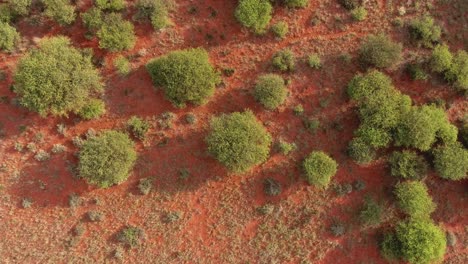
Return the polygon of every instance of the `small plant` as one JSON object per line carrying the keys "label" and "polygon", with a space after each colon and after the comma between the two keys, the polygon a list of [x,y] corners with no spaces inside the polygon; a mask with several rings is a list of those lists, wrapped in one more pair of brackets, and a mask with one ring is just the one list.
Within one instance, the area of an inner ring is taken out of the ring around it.
{"label": "small plant", "polygon": [[303,120],[304,127],[308,129],[310,133],[315,134],[316,134],[318,130],[320,127],[320,121],[316,118],[308,118]]}
{"label": "small plant", "polygon": [[366,197],[365,202],[359,214],[359,218],[361,222],[365,225],[369,225],[371,226],[380,224],[382,216],[383,210],[382,206],[378,204],[375,200],[370,197]]}
{"label": "small plant", "polygon": [[310,153],[303,162],[303,167],[305,171],[305,175],[308,182],[319,187],[326,188],[330,182],[332,177],[336,174],[337,170],[337,164],[335,160],[334,160],[325,153],[321,151],[315,151]]}
{"label": "small plant", "polygon": [[36,152],[37,148],[36,144],[32,142],[31,142],[27,144],[26,147],[30,152]]}
{"label": "small plant", "polygon": [[440,40],[441,34],[441,30],[440,26],[436,25],[432,17],[426,15],[422,17],[414,19],[410,24],[409,29],[410,27],[410,33],[412,38],[419,43],[425,47],[432,47],[434,43],[436,43]]}
{"label": "small plant", "polygon": [[295,143],[291,143],[281,140],[277,143],[277,147],[280,153],[284,154],[282,155],[287,155],[291,152],[297,149],[297,147]]}
{"label": "small plant", "polygon": [[89,211],[87,214],[88,217],[90,221],[95,222],[99,222],[103,220],[104,220],[105,216],[104,213],[103,213],[99,211]]}
{"label": "small plant", "polygon": [[362,21],[366,19],[367,15],[367,10],[363,7],[361,6],[356,8],[352,10],[351,9],[351,14],[352,18],[356,21]]}
{"label": "small plant", "polygon": [[59,133],[61,135],[65,136],[67,133],[67,128],[65,124],[61,123],[59,125],[58,123],[56,127],[57,133]]}
{"label": "small plant", "polygon": [[144,231],[138,227],[130,226],[128,226],[120,231],[117,235],[117,240],[122,243],[126,245],[131,247],[135,247],[141,243],[141,241],[144,237]]}
{"label": "small plant", "polygon": [[303,104],[300,104],[296,105],[293,109],[293,113],[297,116],[299,116],[303,114],[304,113],[304,109],[302,105]]}
{"label": "small plant", "polygon": [[310,54],[307,59],[307,63],[309,66],[310,67],[314,69],[320,69],[322,66],[320,56],[318,54],[312,53],[314,54]]}
{"label": "small plant", "polygon": [[256,100],[260,102],[265,108],[269,110],[273,110],[277,108],[282,104],[283,104],[286,98],[287,94],[287,90],[284,84],[284,81],[281,76],[274,74],[267,74],[259,77],[255,86],[254,92],[254,96]]}
{"label": "small plant", "polygon": [[41,161],[39,162],[45,161],[50,159],[50,154],[47,152],[43,150],[39,150],[34,157],[37,161]]}
{"label": "small plant", "polygon": [[190,175],[190,171],[186,168],[181,168],[183,169],[179,169],[179,179],[184,180],[188,179]]}
{"label": "small plant", "polygon": [[134,27],[132,23],[123,19],[121,15],[116,13],[110,13],[105,16],[103,23],[97,33],[99,40],[99,47],[114,52],[128,50],[134,47],[136,39],[134,31]]}
{"label": "small plant", "polygon": [[272,178],[266,178],[263,183],[263,187],[264,193],[270,196],[276,196],[280,194],[282,190],[281,186],[279,182]]}
{"label": "small plant", "polygon": [[275,206],[269,203],[268,203],[256,208],[256,210],[257,212],[262,215],[271,215],[269,214],[273,213]]}
{"label": "small plant", "polygon": [[51,152],[55,154],[62,153],[66,151],[66,147],[64,145],[58,144],[54,144],[52,149]]}
{"label": "small plant", "polygon": [[150,193],[152,188],[153,188],[153,178],[149,177],[150,178],[144,178],[139,180],[138,188],[141,194],[146,195]]}
{"label": "small plant", "polygon": [[379,34],[377,35],[369,35],[366,39],[362,44],[359,51],[360,57],[361,62],[369,66],[374,66],[378,68],[387,68],[392,66],[401,61],[402,55],[401,56],[402,49],[402,45],[394,42],[384,34]]}
{"label": "small plant", "polygon": [[0,21],[0,50],[9,51],[13,51],[18,43],[20,39],[20,36],[16,29],[8,24]]}
{"label": "small plant", "polygon": [[344,235],[346,233],[346,229],[345,224],[339,221],[334,221],[330,227],[330,230],[333,235],[337,237]]}
{"label": "small plant", "polygon": [[271,27],[271,30],[276,37],[280,39],[284,39],[287,34],[289,30],[288,25],[285,21],[279,21]]}
{"label": "small plant", "polygon": [[195,124],[197,120],[196,116],[194,116],[196,115],[192,113],[188,113],[185,117],[186,122],[189,124]]}
{"label": "small plant", "polygon": [[439,176],[445,179],[452,180],[459,180],[467,178],[468,168],[468,151],[461,143],[458,142],[446,145],[435,148],[433,152],[434,156],[434,166]]}
{"label": "small plant", "polygon": [[273,56],[272,61],[272,63],[273,67],[281,71],[293,71],[295,67],[295,59],[294,54],[291,50],[287,49],[279,51]]}
{"label": "small plant", "polygon": [[130,131],[131,131],[132,135],[141,140],[144,140],[146,134],[150,128],[150,123],[136,116],[132,116],[127,122],[127,126]]}
{"label": "small plant", "polygon": [[406,182],[402,182],[397,184],[394,192],[397,198],[398,204],[401,210],[413,218],[429,218],[431,213],[435,210],[436,206],[429,194],[427,188],[424,183],[417,181],[410,181]]}
{"label": "small plant", "polygon": [[69,196],[69,205],[71,208],[75,208],[81,205],[82,203],[82,199],[77,194],[73,193]]}
{"label": "small plant", "polygon": [[428,169],[428,165],[424,158],[413,151],[404,150],[400,152],[394,152],[390,158],[391,175],[396,177],[400,177],[404,179],[420,179],[426,175]]}
{"label": "small plant", "polygon": [[22,203],[21,203],[23,208],[30,208],[33,203],[31,199],[29,198],[24,198],[22,199]]}
{"label": "small plant", "polygon": [[240,0],[236,8],[235,13],[235,17],[243,26],[252,30],[258,34],[264,33],[266,28],[269,23],[271,19],[271,14],[273,8],[271,4],[268,0]]}
{"label": "small plant", "polygon": [[128,60],[124,57],[120,55],[114,61],[114,66],[117,70],[117,71],[120,75],[124,76],[128,75],[131,71],[131,65]]}
{"label": "small plant", "polygon": [[177,212],[168,212],[162,219],[164,223],[172,223],[177,221],[181,219],[182,215],[181,213],[176,211]]}
{"label": "small plant", "polygon": [[96,119],[102,116],[106,112],[105,107],[105,102],[99,99],[92,98],[82,107],[78,113],[78,114],[82,119],[87,120]]}

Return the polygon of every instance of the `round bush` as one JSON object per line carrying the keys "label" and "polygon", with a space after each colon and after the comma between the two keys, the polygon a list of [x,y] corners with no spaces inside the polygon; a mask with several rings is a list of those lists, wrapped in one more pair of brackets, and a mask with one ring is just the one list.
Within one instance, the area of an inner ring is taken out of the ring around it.
{"label": "round bush", "polygon": [[274,24],[271,28],[271,30],[276,37],[282,39],[285,37],[289,30],[288,28],[288,24],[287,23],[283,21],[279,21],[278,23]]}
{"label": "round bush", "polygon": [[100,28],[102,26],[103,22],[103,17],[104,15],[102,10],[98,8],[94,7],[89,8],[86,12],[81,14],[82,20],[83,20],[83,24],[90,30],[96,30]]}
{"label": "round bush", "polygon": [[431,69],[436,72],[441,73],[446,71],[450,69],[453,61],[453,56],[449,49],[447,45],[437,45],[433,50],[430,62]]}
{"label": "round bush", "polygon": [[401,247],[400,250],[402,258],[411,263],[433,263],[442,261],[446,250],[446,239],[445,234],[441,228],[427,220],[422,220],[410,219],[410,220],[399,223],[396,228],[396,236]]}
{"label": "round bush", "polygon": [[369,66],[373,66],[379,68],[387,68],[392,66],[398,63],[401,59],[402,45],[394,42],[384,34],[379,34],[377,35],[369,35],[360,47],[359,54],[361,62]]}
{"label": "round bush", "polygon": [[439,42],[441,34],[441,29],[438,25],[434,24],[433,18],[429,16],[424,16],[419,18],[414,19],[410,24],[410,33],[412,38],[422,45],[426,47],[432,47],[434,43]]}
{"label": "round bush", "polygon": [[303,162],[303,167],[305,171],[306,178],[309,183],[315,185],[319,187],[327,187],[330,182],[332,177],[336,174],[337,170],[337,164],[335,160],[334,160],[325,153],[321,151],[315,151],[310,153]]}
{"label": "round bush", "polygon": [[78,169],[80,177],[84,178],[88,183],[96,185],[101,188],[106,188],[124,181],[128,178],[129,174],[133,167],[137,157],[136,152],[134,149],[134,144],[126,134],[115,131],[106,131],[100,135],[86,140],[79,152],[79,160]]}
{"label": "round bush", "polygon": [[15,48],[20,39],[20,35],[19,34],[14,27],[13,27],[6,23],[0,22],[0,50],[9,51],[13,51]]}
{"label": "round bush", "polygon": [[265,32],[265,30],[271,19],[272,7],[271,3],[267,0],[240,0],[237,7],[236,6],[235,15],[236,19],[244,26],[252,30],[257,33],[261,33]]}
{"label": "round bush", "polygon": [[175,105],[182,107],[188,102],[199,105],[205,103],[214,93],[216,84],[220,81],[219,75],[210,63],[208,53],[203,49],[193,49],[174,51],[153,60],[148,63],[146,67],[152,78],[155,85],[163,87],[167,98]]}
{"label": "round bush", "polygon": [[431,213],[435,210],[436,206],[428,192],[426,185],[424,183],[417,181],[409,181],[407,182],[398,183],[395,188],[394,192],[396,196],[398,205],[401,210],[413,218],[422,218],[429,219]]}
{"label": "round bush", "polygon": [[347,92],[351,99],[361,101],[373,95],[376,91],[381,90],[388,90],[393,88],[392,81],[388,76],[381,72],[376,70],[372,70],[364,75],[357,75],[352,79],[348,85]]}
{"label": "round bush", "polygon": [[309,3],[309,0],[284,0],[284,4],[288,7],[293,8],[302,8],[306,7]]}
{"label": "round bush", "polygon": [[309,67],[316,69],[320,69],[322,66],[321,60],[319,55],[314,53],[312,54],[310,54],[307,58],[307,63]]}
{"label": "round bush", "polygon": [[89,120],[98,118],[104,114],[105,112],[105,104],[102,100],[98,99],[91,99],[84,105],[78,113],[78,114],[82,119]]}
{"label": "round bush", "polygon": [[69,25],[74,22],[74,21],[76,17],[75,11],[75,7],[71,4],[70,4],[68,0],[42,0],[45,6],[45,9],[44,14],[54,20],[58,23],[62,25]]}
{"label": "round bush", "polygon": [[95,0],[95,3],[97,7],[103,10],[107,10],[116,11],[122,10],[125,6],[125,4],[124,0]]}
{"label": "round bush", "polygon": [[391,169],[391,175],[397,177],[405,179],[420,179],[426,175],[428,167],[427,163],[423,157],[418,155],[416,152],[404,150],[400,152],[397,151],[393,153],[389,160]]}
{"label": "round bush", "polygon": [[366,19],[367,15],[368,14],[366,9],[363,7],[357,7],[351,11],[351,15],[354,20],[357,21],[362,21]]}
{"label": "round bush", "polygon": [[376,153],[375,149],[365,142],[362,138],[357,137],[350,141],[348,148],[348,155],[355,161],[360,164],[366,164],[371,162],[375,159],[376,155]]}
{"label": "round bush", "polygon": [[254,96],[266,109],[270,110],[274,110],[284,102],[286,98],[287,94],[287,90],[285,86],[284,81],[281,76],[274,74],[267,74],[259,77],[256,84],[254,92]]}
{"label": "round bush", "polygon": [[237,112],[227,115],[224,114],[211,120],[210,127],[210,132],[206,139],[209,153],[215,157],[220,162],[233,172],[244,172],[253,166],[257,165],[266,161],[269,155],[272,139],[270,135],[260,122],[258,122],[254,114],[249,110],[244,112]]}
{"label": "round bush", "polygon": [[450,67],[445,74],[445,78],[449,81],[453,83],[455,86],[461,90],[466,91],[468,90],[468,53],[463,50],[459,50],[454,57],[453,62]]}
{"label": "round bush", "polygon": [[272,59],[272,66],[281,71],[293,71],[295,67],[295,59],[294,54],[291,50],[287,49],[275,53]]}
{"label": "round bush", "polygon": [[83,55],[80,51],[72,47],[68,38],[64,37],[54,37],[40,41],[39,49],[34,49],[22,58],[19,63],[14,77],[15,81],[14,90],[19,96],[21,105],[44,116],[50,113],[57,115],[66,115],[69,111],[77,113],[86,105],[92,92],[99,92],[103,89],[100,79],[99,73],[92,64],[90,56]]}
{"label": "round bush", "polygon": [[434,150],[434,165],[435,169],[440,176],[445,179],[454,180],[459,180],[467,178],[468,168],[468,150],[464,148],[462,144],[457,142],[439,147]]}
{"label": "round bush", "polygon": [[109,13],[104,19],[104,21],[97,33],[99,40],[99,47],[114,52],[130,49],[134,47],[136,39],[134,32],[134,27],[132,23],[123,19],[121,15],[116,13]]}

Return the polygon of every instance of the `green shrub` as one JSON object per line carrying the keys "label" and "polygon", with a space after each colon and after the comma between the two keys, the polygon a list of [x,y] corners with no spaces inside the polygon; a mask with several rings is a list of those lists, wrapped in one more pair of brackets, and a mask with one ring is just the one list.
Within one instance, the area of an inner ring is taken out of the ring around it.
{"label": "green shrub", "polygon": [[5,3],[0,3],[0,23],[9,23],[13,20],[14,16],[14,15],[9,5]]}
{"label": "green shrub", "polygon": [[382,129],[366,126],[360,126],[355,132],[355,136],[361,138],[365,143],[374,148],[384,147],[388,146],[391,140],[391,135],[386,131]]}
{"label": "green shrub", "polygon": [[11,10],[11,11],[14,16],[24,16],[28,14],[29,14],[31,3],[32,5],[32,0],[7,0],[8,5]]}
{"label": "green shrub", "polygon": [[240,0],[236,8],[235,13],[236,18],[243,26],[248,28],[259,34],[264,32],[271,19],[272,9],[273,9],[271,3],[267,0]]}
{"label": "green shrub", "polygon": [[39,49],[33,49],[20,60],[14,77],[15,81],[14,90],[19,96],[21,105],[44,116],[50,113],[57,115],[66,115],[69,111],[78,112],[85,106],[89,99],[91,93],[102,91],[103,88],[100,79],[99,73],[92,64],[90,56],[85,56],[78,50],[71,46],[69,38],[63,37],[54,37],[40,41]]}
{"label": "green shrub", "polygon": [[309,0],[283,0],[284,3],[287,7],[292,8],[302,8],[306,7],[309,3]]}
{"label": "green shrub", "polygon": [[392,261],[401,258],[402,255],[401,250],[401,243],[398,239],[395,232],[389,232],[384,234],[380,247],[381,253],[386,260]]}
{"label": "green shrub", "polygon": [[407,70],[412,80],[426,80],[430,77],[429,76],[424,70],[420,64],[410,64],[407,66]]}
{"label": "green shrub", "polygon": [[0,50],[9,51],[13,51],[15,48],[20,39],[20,35],[19,34],[14,27],[13,27],[6,23],[0,22]]}
{"label": "green shrub", "polygon": [[132,23],[123,19],[121,15],[116,13],[111,13],[105,16],[104,21],[100,29],[98,30],[97,35],[99,39],[99,47],[114,52],[130,49],[134,47],[136,39],[134,31],[134,27]]}
{"label": "green shrub", "polygon": [[366,164],[371,162],[375,159],[376,155],[376,153],[375,149],[368,144],[362,139],[358,137],[350,141],[348,148],[348,155],[355,161],[360,164]]}
{"label": "green shrub", "polygon": [[174,3],[170,0],[138,0],[136,4],[137,13],[136,16],[137,19],[147,19],[151,20],[152,25],[154,29],[158,30],[166,27],[171,24],[169,17],[169,11],[174,8]]}
{"label": "green shrub", "polygon": [[96,30],[100,28],[103,24],[103,13],[101,9],[94,7],[89,8],[86,12],[81,14],[82,20],[83,20],[83,24],[90,30]]}
{"label": "green shrub", "polygon": [[360,6],[360,0],[339,0],[339,3],[345,8],[349,10],[352,10]]}
{"label": "green shrub", "polygon": [[285,37],[289,30],[288,28],[288,24],[284,21],[279,21],[271,27],[271,30],[275,36],[281,39],[282,39]]}
{"label": "green shrub", "polygon": [[119,74],[124,76],[128,75],[131,71],[131,66],[129,62],[124,56],[120,55],[114,59],[114,66]]}
{"label": "green shrub", "polygon": [[456,141],[458,132],[456,127],[449,122],[443,109],[438,108],[433,105],[422,105],[424,106],[412,107],[410,111],[405,114],[396,130],[395,137],[395,142],[397,146],[413,147],[423,151],[429,150],[435,142],[439,139],[446,143],[448,143]]}
{"label": "green shrub", "polygon": [[305,171],[305,175],[308,182],[319,187],[326,188],[330,182],[332,177],[336,174],[337,170],[337,164],[335,160],[334,160],[325,153],[321,151],[314,151],[308,155],[303,162],[303,167]]}
{"label": "green shrub", "polygon": [[388,76],[381,72],[376,70],[372,70],[364,75],[357,75],[352,79],[348,85],[347,92],[351,99],[359,101],[363,101],[367,98],[371,97],[376,91],[381,90],[388,90],[393,88],[392,81]]}
{"label": "green shrub", "polygon": [[45,9],[44,14],[54,20],[58,23],[62,25],[70,25],[75,20],[76,16],[75,11],[75,7],[67,0],[42,0],[45,6]]}
{"label": "green shrub", "polygon": [[422,45],[426,47],[432,47],[434,43],[439,42],[441,34],[441,29],[438,25],[434,24],[434,21],[432,17],[426,15],[422,17],[412,20],[409,27],[410,29],[410,34],[413,39]]}
{"label": "green shrub", "polygon": [[126,134],[115,131],[107,131],[98,136],[90,138],[84,142],[79,152],[79,160],[78,169],[80,177],[84,178],[89,183],[97,186],[101,188],[106,188],[124,181],[128,178],[129,174],[133,167],[136,160],[137,155],[134,149],[134,144]]}
{"label": "green shrub", "polygon": [[397,177],[405,179],[420,179],[426,175],[428,169],[428,165],[424,158],[413,151],[404,150],[400,152],[393,152],[389,160],[391,169],[391,175]]}
{"label": "green shrub", "polygon": [[449,49],[447,45],[443,44],[445,45],[437,45],[434,49],[431,56],[430,65],[432,70],[438,73],[442,73],[450,69],[453,61],[453,56]]}
{"label": "green shrub", "polygon": [[362,21],[366,19],[367,15],[368,14],[366,9],[363,7],[361,6],[356,8],[352,10],[351,9],[351,14],[352,18],[356,21]]}
{"label": "green shrub", "polygon": [[439,147],[434,150],[434,165],[435,169],[440,176],[445,179],[454,180],[459,180],[467,178],[468,168],[468,150],[462,146],[463,145],[458,142]]}
{"label": "green shrub", "polygon": [[395,188],[394,192],[396,196],[398,205],[401,210],[413,218],[422,218],[429,219],[431,213],[435,211],[436,206],[428,192],[426,185],[424,183],[417,181],[409,181],[403,182],[397,184]]}
{"label": "green shrub", "polygon": [[228,115],[224,114],[211,120],[210,127],[210,132],[206,139],[209,153],[215,157],[220,162],[233,172],[244,172],[253,166],[257,165],[264,162],[268,159],[272,139],[268,131],[264,128],[262,124],[258,122],[254,114],[249,110],[244,112],[235,112]]}
{"label": "green shrub", "polygon": [[280,140],[277,145],[279,152],[283,154],[283,155],[287,155],[291,152],[295,150],[296,150],[297,147],[295,143],[289,143],[285,141],[281,140]]}
{"label": "green shrub", "polygon": [[136,116],[132,116],[127,122],[127,127],[135,137],[141,140],[143,140],[145,137],[150,127],[150,124],[146,121]]}
{"label": "green shrub", "polygon": [[403,259],[411,263],[433,263],[442,261],[446,248],[446,241],[445,234],[441,228],[426,220],[419,220],[411,219],[407,221],[400,222],[396,228],[396,234],[401,246],[400,251]]}
{"label": "green shrub", "polygon": [[279,106],[284,103],[287,95],[287,89],[285,86],[284,81],[281,76],[274,74],[267,74],[260,76],[257,80],[254,91],[254,95],[255,99],[263,105],[266,109],[270,110],[274,110]]}
{"label": "green shrub", "polygon": [[141,241],[144,237],[144,231],[138,227],[130,226],[121,230],[117,235],[117,237],[118,241],[128,246],[133,247],[139,245]]}
{"label": "green shrub", "polygon": [[125,1],[123,0],[95,0],[95,3],[98,8],[104,10],[118,11],[123,9],[125,6]]}
{"label": "green shrub", "polygon": [[307,59],[307,63],[309,66],[310,67],[316,69],[320,69],[322,67],[321,60],[319,55],[314,53],[315,54],[310,54]]}
{"label": "green shrub", "polygon": [[394,42],[384,34],[379,34],[377,35],[369,35],[360,47],[359,54],[361,62],[369,66],[373,66],[377,68],[387,68],[393,66],[401,61],[402,55],[402,45]]}
{"label": "green shrub", "polygon": [[291,50],[287,49],[279,51],[275,53],[272,59],[272,66],[281,71],[293,71],[295,67],[295,59],[294,54]]}
{"label": "green shrub", "polygon": [[183,107],[188,102],[199,105],[205,103],[214,93],[215,87],[220,81],[219,75],[210,63],[208,53],[203,49],[193,49],[173,51],[165,55],[155,59],[149,62],[146,67],[152,78],[155,85],[163,87],[167,98],[175,105]]}
{"label": "green shrub", "polygon": [[365,225],[376,225],[380,224],[382,216],[383,210],[382,206],[378,204],[375,200],[369,197],[366,197],[365,202],[359,214],[359,218],[361,222]]}
{"label": "green shrub", "polygon": [[91,99],[82,107],[78,113],[78,114],[82,119],[89,120],[98,118],[104,114],[105,112],[105,104],[102,100],[96,99],[92,98],[94,99]]}
{"label": "green shrub", "polygon": [[453,62],[448,70],[445,75],[445,78],[452,83],[461,90],[468,91],[468,53],[463,50],[459,50],[454,57]]}
{"label": "green shrub", "polygon": [[465,116],[462,123],[460,130],[460,137],[461,141],[464,145],[464,146],[468,148],[468,115],[465,115]]}

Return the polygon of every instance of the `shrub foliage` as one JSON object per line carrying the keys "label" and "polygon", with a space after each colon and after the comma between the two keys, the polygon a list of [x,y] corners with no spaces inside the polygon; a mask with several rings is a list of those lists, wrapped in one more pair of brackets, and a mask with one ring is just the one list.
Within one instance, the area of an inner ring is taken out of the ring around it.
{"label": "shrub foliage", "polygon": [[257,101],[259,101],[266,109],[273,110],[279,106],[285,101],[287,94],[287,90],[285,86],[284,81],[281,76],[274,74],[267,74],[259,77],[255,86],[254,95]]}
{"label": "shrub foliage", "polygon": [[391,175],[397,177],[405,179],[421,179],[427,173],[428,165],[424,158],[413,151],[404,150],[400,152],[394,152],[390,158]]}
{"label": "shrub foliage", "polygon": [[468,168],[468,151],[463,145],[458,142],[453,143],[438,147],[434,151],[434,165],[436,170],[440,176],[445,179],[454,180],[459,180],[467,178]]}
{"label": "shrub foliage", "polygon": [[75,7],[67,0],[42,0],[45,6],[45,9],[44,14],[54,20],[58,23],[62,25],[69,25],[74,22],[75,18],[76,18]]}
{"label": "shrub foliage", "polygon": [[268,25],[271,19],[272,7],[271,3],[267,0],[240,0],[236,8],[235,12],[235,16],[240,23],[244,26],[252,30],[257,33],[263,33]]}
{"label": "shrub foliage", "polygon": [[99,40],[99,47],[114,52],[131,49],[135,44],[136,39],[134,31],[134,27],[132,23],[123,19],[121,15],[116,13],[110,13],[104,17],[103,23],[97,33]]}
{"label": "shrub foliage", "polygon": [[406,182],[398,183],[395,188],[395,193],[399,207],[401,208],[401,210],[413,218],[420,218],[429,219],[431,213],[435,210],[436,206],[428,192],[427,188],[425,184],[419,181],[408,181]]}
{"label": "shrub foliage", "polygon": [[360,61],[366,65],[371,66],[378,68],[387,68],[392,66],[401,61],[402,55],[401,56],[402,49],[402,45],[398,43],[394,43],[389,37],[384,34],[380,34],[376,35],[369,35],[366,39],[362,44],[359,51]]}
{"label": "shrub foliage", "polygon": [[432,17],[426,15],[419,18],[414,19],[410,24],[410,33],[412,38],[416,41],[422,45],[426,47],[432,47],[434,43],[438,42],[440,38],[441,34],[441,30],[440,26],[436,25]]}
{"label": "shrub foliage", "polygon": [[287,49],[279,51],[275,53],[272,59],[272,66],[281,71],[293,71],[295,67],[295,59],[294,54],[291,50]]}
{"label": "shrub foliage", "polygon": [[14,27],[13,27],[6,23],[0,22],[0,50],[11,51],[13,51],[15,48],[20,39],[20,35],[19,34]]}
{"label": "shrub foliage", "polygon": [[305,171],[305,175],[308,182],[319,187],[327,187],[330,182],[332,177],[336,174],[337,170],[337,164],[335,160],[334,160],[325,153],[321,151],[314,151],[309,154],[303,162],[303,167]]}

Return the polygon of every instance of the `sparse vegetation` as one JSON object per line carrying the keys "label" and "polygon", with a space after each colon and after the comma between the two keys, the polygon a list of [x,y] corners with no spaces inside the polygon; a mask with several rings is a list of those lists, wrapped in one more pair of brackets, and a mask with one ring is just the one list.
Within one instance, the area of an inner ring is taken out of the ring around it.
{"label": "sparse vegetation", "polygon": [[276,37],[280,39],[284,39],[288,32],[289,31],[287,23],[283,21],[279,21],[271,27],[271,30]]}
{"label": "sparse vegetation", "polygon": [[410,33],[412,38],[416,41],[422,45],[426,47],[432,47],[435,42],[436,44],[439,40],[441,35],[441,28],[435,24],[433,18],[427,15],[420,17],[415,19],[411,21],[410,26]]}

